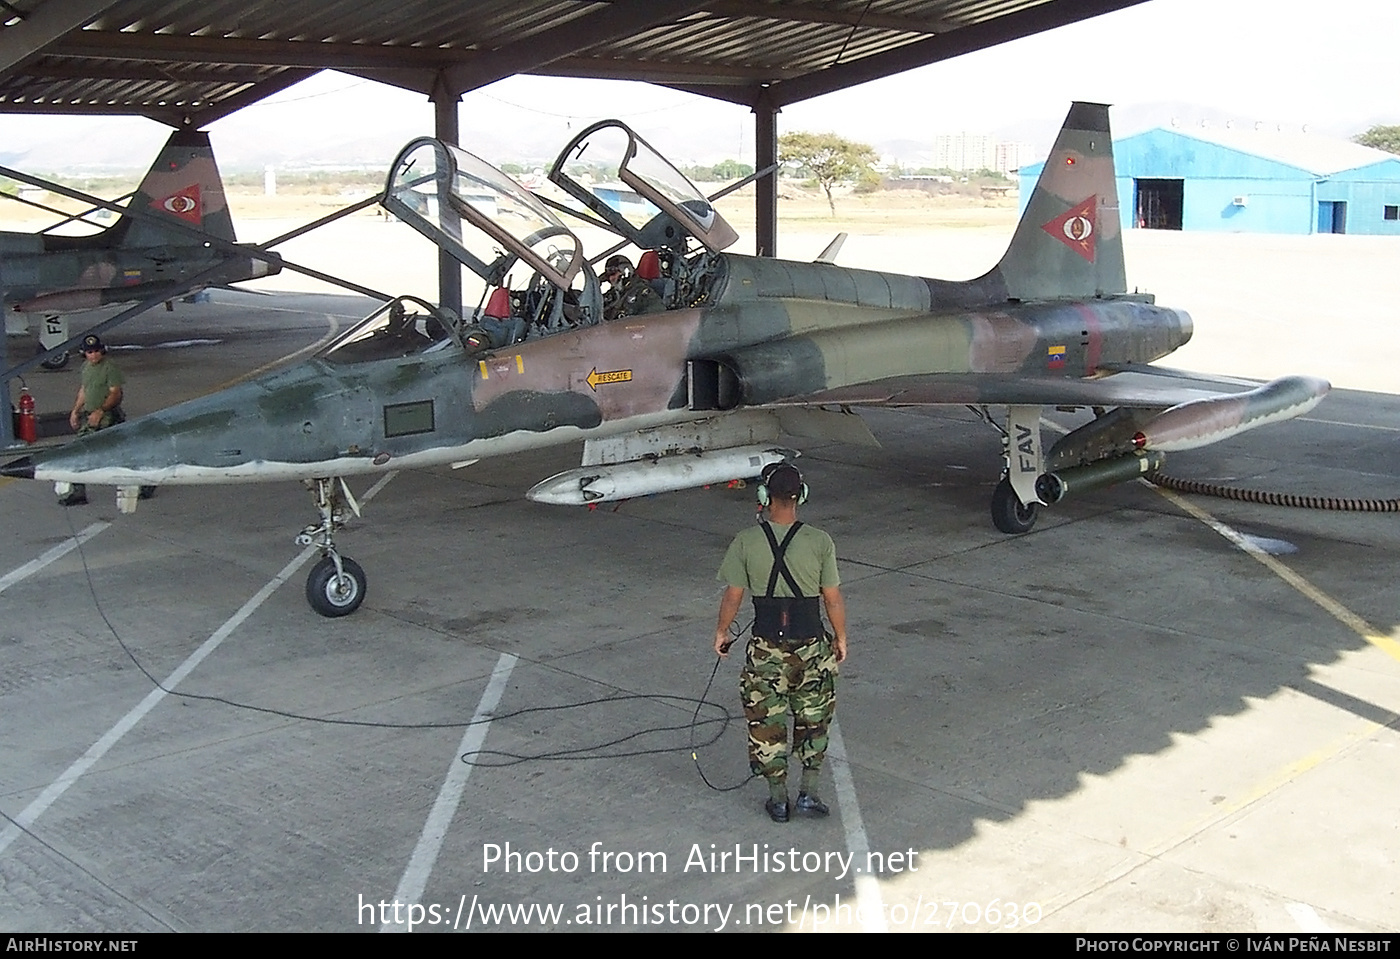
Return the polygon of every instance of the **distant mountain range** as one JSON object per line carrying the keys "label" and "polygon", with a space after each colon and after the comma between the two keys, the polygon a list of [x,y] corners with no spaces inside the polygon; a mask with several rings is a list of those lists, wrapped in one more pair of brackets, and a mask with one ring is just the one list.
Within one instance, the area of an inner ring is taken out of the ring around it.
{"label": "distant mountain range", "polygon": [[[432,133],[427,109],[406,115],[376,117],[373,125],[336,126],[328,122],[309,129],[302,125],[282,134],[268,131],[256,118],[235,115],[211,127],[218,162],[225,172],[260,170],[270,164],[279,169],[340,168],[384,169],[407,140]],[[96,117],[64,123],[62,131],[46,133],[39,118],[15,118],[15,128],[4,135],[0,164],[33,173],[101,174],[144,170],[167,134],[160,125],[128,119]],[[474,126],[465,110],[462,121],[464,147],[495,163],[511,161],[542,165],[550,163],[571,132],[560,124],[484,122]],[[678,165],[716,162],[734,156],[734,124],[690,122],[682,126],[667,116],[658,116],[636,126]],[[880,155],[917,163],[921,154],[931,151],[936,134],[988,133],[1002,140],[1029,143],[1043,155],[1048,152],[1063,116],[1027,118],[986,130],[913,130],[905,125],[896,135],[871,143]],[[1196,127],[1202,125],[1252,127],[1261,120],[1193,103],[1128,104],[1113,111],[1114,132],[1121,137],[1157,126]],[[1362,131],[1345,126],[1313,128],[1310,132],[1346,139]],[[81,122],[81,144],[71,131]]]}

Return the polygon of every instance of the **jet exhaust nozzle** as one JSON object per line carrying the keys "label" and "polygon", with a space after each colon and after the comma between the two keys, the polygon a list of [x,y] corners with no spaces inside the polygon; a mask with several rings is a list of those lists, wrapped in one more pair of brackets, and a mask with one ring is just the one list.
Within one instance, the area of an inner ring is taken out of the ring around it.
{"label": "jet exhaust nozzle", "polygon": [[564,472],[542,481],[529,490],[527,497],[533,501],[553,505],[581,505],[619,500],[725,482],[733,479],[757,477],[765,466],[791,458],[793,451],[773,446],[754,446],[690,454],[677,454],[659,457],[655,460],[638,460],[608,465],[589,466]]}
{"label": "jet exhaust nozzle", "polygon": [[1130,480],[1160,469],[1166,458],[1164,453],[1155,450],[1137,452],[1051,473],[1042,474],[1035,482],[1035,490],[1038,498],[1047,505],[1053,505],[1072,492],[1076,494]]}

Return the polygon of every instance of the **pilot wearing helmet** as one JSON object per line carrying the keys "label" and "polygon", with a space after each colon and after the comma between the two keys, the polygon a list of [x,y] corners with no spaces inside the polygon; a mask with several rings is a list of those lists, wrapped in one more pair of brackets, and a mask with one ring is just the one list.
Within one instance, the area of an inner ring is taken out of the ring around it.
{"label": "pilot wearing helmet", "polygon": [[605,322],[623,316],[662,312],[665,308],[664,303],[648,281],[639,276],[627,256],[619,254],[608,258],[599,279],[603,286],[603,314]]}

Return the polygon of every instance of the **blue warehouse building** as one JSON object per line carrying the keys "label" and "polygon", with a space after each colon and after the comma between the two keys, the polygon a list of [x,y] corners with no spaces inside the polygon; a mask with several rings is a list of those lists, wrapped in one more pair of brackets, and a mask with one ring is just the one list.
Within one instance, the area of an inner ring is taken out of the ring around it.
{"label": "blue warehouse building", "polygon": [[[1345,141],[1305,133],[1229,128],[1176,129],[1158,128],[1114,141],[1117,187],[1123,228],[1303,234],[1318,233],[1400,234],[1400,156]],[[1044,162],[1019,169],[1023,209]]]}

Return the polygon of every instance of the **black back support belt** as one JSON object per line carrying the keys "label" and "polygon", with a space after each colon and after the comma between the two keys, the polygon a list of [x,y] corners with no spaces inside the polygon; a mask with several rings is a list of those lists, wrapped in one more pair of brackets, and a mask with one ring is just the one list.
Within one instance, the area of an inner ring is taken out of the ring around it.
{"label": "black back support belt", "polygon": [[[774,561],[765,596],[753,596],[755,614],[753,634],[766,639],[779,640],[811,639],[823,635],[819,596],[804,597],[786,563],[785,556],[787,548],[803,524],[799,521],[791,527],[780,544],[768,522],[761,524],[774,556]],[[774,592],[780,575],[795,596],[789,597],[774,597]]]}

